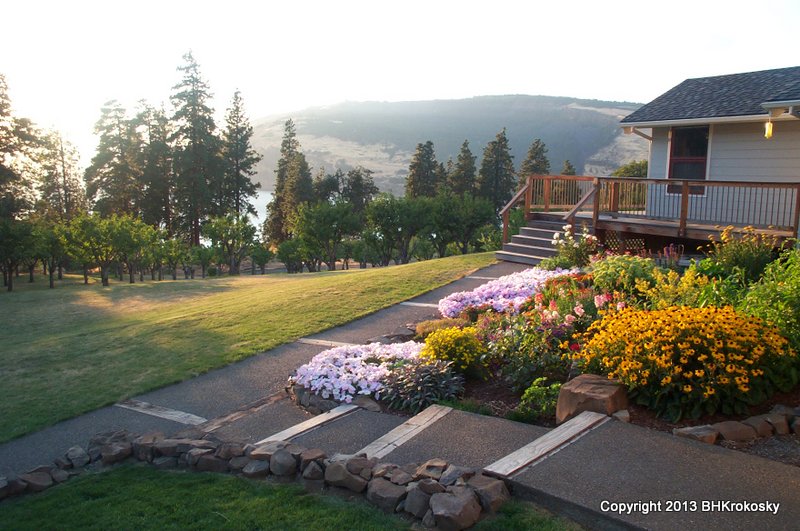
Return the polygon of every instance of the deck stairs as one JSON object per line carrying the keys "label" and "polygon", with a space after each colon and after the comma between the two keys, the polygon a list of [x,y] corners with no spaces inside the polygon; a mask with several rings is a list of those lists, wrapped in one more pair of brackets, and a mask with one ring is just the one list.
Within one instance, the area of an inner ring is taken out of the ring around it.
{"label": "deck stairs", "polygon": [[537,265],[544,259],[555,255],[556,251],[552,243],[554,234],[563,231],[564,221],[555,216],[541,216],[527,222],[526,226],[520,227],[520,233],[511,237],[511,242],[503,244],[502,250],[496,252],[496,258],[503,261],[533,265]]}

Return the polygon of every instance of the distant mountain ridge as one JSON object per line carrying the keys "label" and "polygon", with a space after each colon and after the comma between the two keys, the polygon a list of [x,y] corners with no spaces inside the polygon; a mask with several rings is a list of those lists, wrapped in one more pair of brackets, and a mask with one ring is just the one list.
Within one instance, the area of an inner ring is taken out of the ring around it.
{"label": "distant mountain ridge", "polygon": [[310,108],[287,115],[275,116],[254,120],[253,145],[264,157],[258,169],[257,179],[264,189],[271,190],[274,184],[274,176],[285,119],[293,118],[302,150],[316,173],[321,166],[331,173],[337,167],[345,169],[360,165],[373,170],[376,183],[382,190],[402,193],[409,163],[417,144],[429,140],[433,141],[437,158],[441,162],[456,158],[462,143],[466,138],[479,168],[484,147],[505,126],[516,167],[521,164],[532,141],[540,137],[548,147],[552,171],[558,174],[564,160],[570,160],[581,174],[606,175],[622,164],[631,160],[647,158],[647,142],[635,135],[622,135],[618,121],[642,104],[591,100],[563,97],[510,95],[506,96],[484,96],[465,99],[404,102],[348,102],[325,107]]}

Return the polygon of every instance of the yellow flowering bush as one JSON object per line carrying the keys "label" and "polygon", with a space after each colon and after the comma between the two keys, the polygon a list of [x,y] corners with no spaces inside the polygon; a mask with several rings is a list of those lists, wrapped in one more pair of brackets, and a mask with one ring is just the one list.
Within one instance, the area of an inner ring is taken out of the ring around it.
{"label": "yellow flowering bush", "polygon": [[689,268],[682,275],[673,270],[663,271],[655,268],[652,273],[652,283],[642,279],[635,280],[636,289],[645,300],[645,305],[652,309],[663,309],[674,305],[689,306],[700,306],[703,301],[704,291],[710,282],[708,277],[700,273],[695,268]]}
{"label": "yellow flowering bush", "polygon": [[673,306],[658,310],[643,311],[630,308],[606,314],[592,325],[583,336],[584,346],[575,356],[588,371],[607,375],[620,380],[638,402],[675,421],[686,415],[696,418],[704,413],[710,414],[720,410],[725,414],[744,413],[747,406],[762,402],[777,389],[790,390],[798,381],[798,357],[775,327],[767,325],[760,319],[738,313],[731,307],[715,307],[697,308]]}
{"label": "yellow flowering bush", "polygon": [[453,368],[462,372],[474,371],[481,375],[488,368],[487,349],[477,337],[477,331],[475,327],[466,327],[462,328],[452,327],[437,330],[428,335],[425,341],[425,345],[420,353],[420,357],[424,359],[449,361],[453,363]]}

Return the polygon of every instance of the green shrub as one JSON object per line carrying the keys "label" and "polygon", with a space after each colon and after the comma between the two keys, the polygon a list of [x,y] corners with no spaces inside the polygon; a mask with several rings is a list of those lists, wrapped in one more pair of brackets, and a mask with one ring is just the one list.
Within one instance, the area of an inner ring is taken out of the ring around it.
{"label": "green shrub", "polygon": [[576,234],[572,225],[568,224],[563,227],[564,233],[555,233],[552,243],[556,250],[559,258],[565,263],[570,263],[569,267],[583,267],[589,264],[590,258],[598,252],[599,248],[599,241],[595,236],[590,234],[588,228],[584,225],[580,234]]}
{"label": "green shrub", "polygon": [[207,270],[207,275],[210,277],[215,277],[217,276],[219,272],[217,267],[215,266],[209,266]]}
{"label": "green shrub", "polygon": [[539,268],[546,270],[553,271],[557,269],[568,269],[572,268],[574,264],[572,262],[569,258],[561,255],[557,255],[555,256],[549,257],[542,260],[538,265]]}
{"label": "green shrub", "polygon": [[452,371],[452,362],[440,360],[429,360],[415,359],[406,362],[393,368],[384,380],[384,389],[382,398],[390,407],[417,413],[429,405],[443,401],[455,401],[464,393],[464,378]]}
{"label": "green shrub", "polygon": [[547,385],[547,378],[540,377],[534,380],[523,395],[520,404],[512,411],[508,415],[508,419],[523,422],[533,422],[554,417],[555,416],[558,397],[562,384],[558,382]]}
{"label": "green shrub", "polygon": [[653,273],[657,267],[653,259],[632,255],[610,255],[594,263],[592,270],[595,288],[606,293],[617,291],[629,296],[637,296],[641,288],[637,289],[637,282],[645,282],[649,285],[653,285]]}
{"label": "green shrub", "polygon": [[421,358],[429,360],[442,360],[452,362],[455,370],[461,371],[480,376],[484,375],[488,367],[488,352],[486,348],[477,336],[477,330],[473,327],[458,328],[451,327],[434,331],[426,338],[425,345],[420,354]]}
{"label": "green shrub", "polygon": [[702,414],[712,414],[719,410],[726,414],[741,414],[746,412],[747,406],[761,403],[776,390],[789,391],[798,381],[798,357],[775,327],[765,324],[761,319],[736,312],[732,307],[716,308],[670,307],[662,310],[640,311],[630,307],[607,315],[592,324],[585,336],[583,349],[575,355],[588,371],[619,379],[630,390],[628,395],[674,422],[687,415],[696,418]]}
{"label": "green shrub", "polygon": [[757,232],[753,227],[747,227],[738,235],[734,235],[733,227],[729,226],[722,231],[719,241],[713,238],[706,248],[707,257],[697,265],[701,272],[709,276],[714,276],[718,278],[732,278],[745,285],[755,282],[760,278],[768,264],[775,259],[775,252],[779,244],[776,236]]}
{"label": "green shrub", "polygon": [[462,328],[470,324],[469,320],[462,318],[445,318],[441,319],[431,320],[421,322],[417,324],[415,329],[416,333],[415,339],[424,341],[432,332],[442,329],[456,327],[457,328]]}
{"label": "green shrub", "polygon": [[760,281],[750,287],[740,307],[744,311],[750,314],[761,318],[776,326],[790,342],[795,350],[800,351],[800,250],[792,250],[784,253],[780,258],[767,266]]}

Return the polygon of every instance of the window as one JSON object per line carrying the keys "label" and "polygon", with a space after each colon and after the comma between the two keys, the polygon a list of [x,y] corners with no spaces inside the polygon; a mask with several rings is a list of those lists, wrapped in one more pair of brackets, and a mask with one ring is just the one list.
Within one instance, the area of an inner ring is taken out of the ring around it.
{"label": "window", "polygon": [[[670,157],[668,179],[705,180],[708,148],[709,126],[699,127],[681,127],[672,129]],[[705,190],[703,186],[690,186],[689,193],[696,195],[703,195]],[[681,193],[681,185],[668,185],[667,193]]]}

